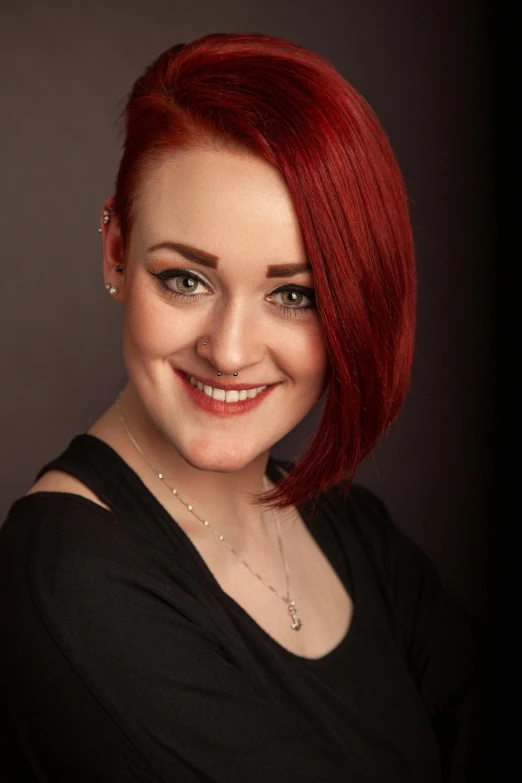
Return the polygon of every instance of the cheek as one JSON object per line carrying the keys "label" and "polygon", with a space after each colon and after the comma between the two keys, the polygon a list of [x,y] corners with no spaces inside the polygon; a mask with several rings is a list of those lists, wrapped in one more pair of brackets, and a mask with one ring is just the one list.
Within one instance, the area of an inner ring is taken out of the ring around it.
{"label": "cheek", "polygon": [[183,319],[176,315],[176,311],[157,298],[134,292],[128,298],[125,305],[124,326],[124,341],[127,347],[135,354],[141,354],[145,358],[163,357],[182,346],[186,331],[183,327]]}
{"label": "cheek", "polygon": [[316,321],[305,328],[297,330],[292,340],[288,342],[284,351],[284,360],[288,369],[288,374],[300,384],[303,390],[303,396],[310,395],[320,397],[324,389],[328,368],[328,358],[320,324]]}

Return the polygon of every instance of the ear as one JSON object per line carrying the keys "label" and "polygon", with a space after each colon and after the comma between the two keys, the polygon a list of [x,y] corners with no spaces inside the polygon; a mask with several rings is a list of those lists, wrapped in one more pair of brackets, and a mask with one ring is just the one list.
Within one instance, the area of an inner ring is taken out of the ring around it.
{"label": "ear", "polygon": [[[103,279],[105,285],[109,284],[117,291],[110,297],[122,304],[125,300],[125,268],[123,246],[123,242],[118,218],[114,211],[114,200],[111,196],[104,201],[100,217],[100,225],[103,244]],[[105,216],[108,212],[110,219],[106,221]]]}

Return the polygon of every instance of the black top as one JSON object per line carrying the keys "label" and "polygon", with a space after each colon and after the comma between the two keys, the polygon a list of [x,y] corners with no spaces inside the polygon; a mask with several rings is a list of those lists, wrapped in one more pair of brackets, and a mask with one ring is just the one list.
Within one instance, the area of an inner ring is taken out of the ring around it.
{"label": "black top", "polygon": [[[348,634],[334,650],[320,659],[305,659],[281,647],[221,588],[192,542],[124,461],[103,441],[84,433],[74,438],[63,454],[40,470],[59,469],[77,477],[94,491],[113,511],[71,493],[35,493],[15,501],[0,531],[0,621],[4,639],[0,644],[0,781],[63,783],[193,782],[238,783],[436,783],[482,781],[480,748],[486,733],[486,631],[482,631],[461,603],[444,589],[431,561],[392,521],[379,498],[356,483],[344,501],[336,488],[328,494],[328,504],[312,517],[310,501],[298,510],[349,592],[356,608]],[[282,477],[273,458],[266,471],[274,482]]]}

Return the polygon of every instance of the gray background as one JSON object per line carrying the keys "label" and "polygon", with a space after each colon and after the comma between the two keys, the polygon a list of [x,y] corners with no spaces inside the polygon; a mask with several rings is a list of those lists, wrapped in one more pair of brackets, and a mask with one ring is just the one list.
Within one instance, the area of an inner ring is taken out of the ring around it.
{"label": "gray background", "polygon": [[[40,466],[60,452],[74,435],[86,429],[114,399],[126,380],[120,347],[122,314],[103,289],[98,217],[102,199],[111,193],[121,147],[117,118],[128,90],[143,68],[166,47],[211,32],[262,32],[286,37],[327,57],[372,105],[389,136],[412,197],[419,275],[419,300],[417,345],[410,391],[400,417],[360,469],[357,478],[377,491],[388,505],[398,525],[430,554],[446,584],[487,624],[492,620],[493,521],[491,508],[492,380],[489,178],[490,172],[488,20],[481,4],[458,1],[379,0],[217,1],[113,0],[109,3],[39,2],[17,1],[1,8],[0,43],[2,185],[0,330],[2,365],[0,480],[0,524],[13,501],[27,490]],[[292,457],[318,418],[317,411],[273,449],[276,456]]]}

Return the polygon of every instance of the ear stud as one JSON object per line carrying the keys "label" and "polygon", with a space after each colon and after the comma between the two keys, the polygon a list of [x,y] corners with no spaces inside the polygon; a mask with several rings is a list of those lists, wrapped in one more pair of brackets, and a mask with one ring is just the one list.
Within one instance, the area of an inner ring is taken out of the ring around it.
{"label": "ear stud", "polygon": [[[110,222],[112,214],[106,207],[103,212],[103,221],[104,225],[106,225]],[[102,233],[102,229],[100,226],[98,229],[98,233]]]}

